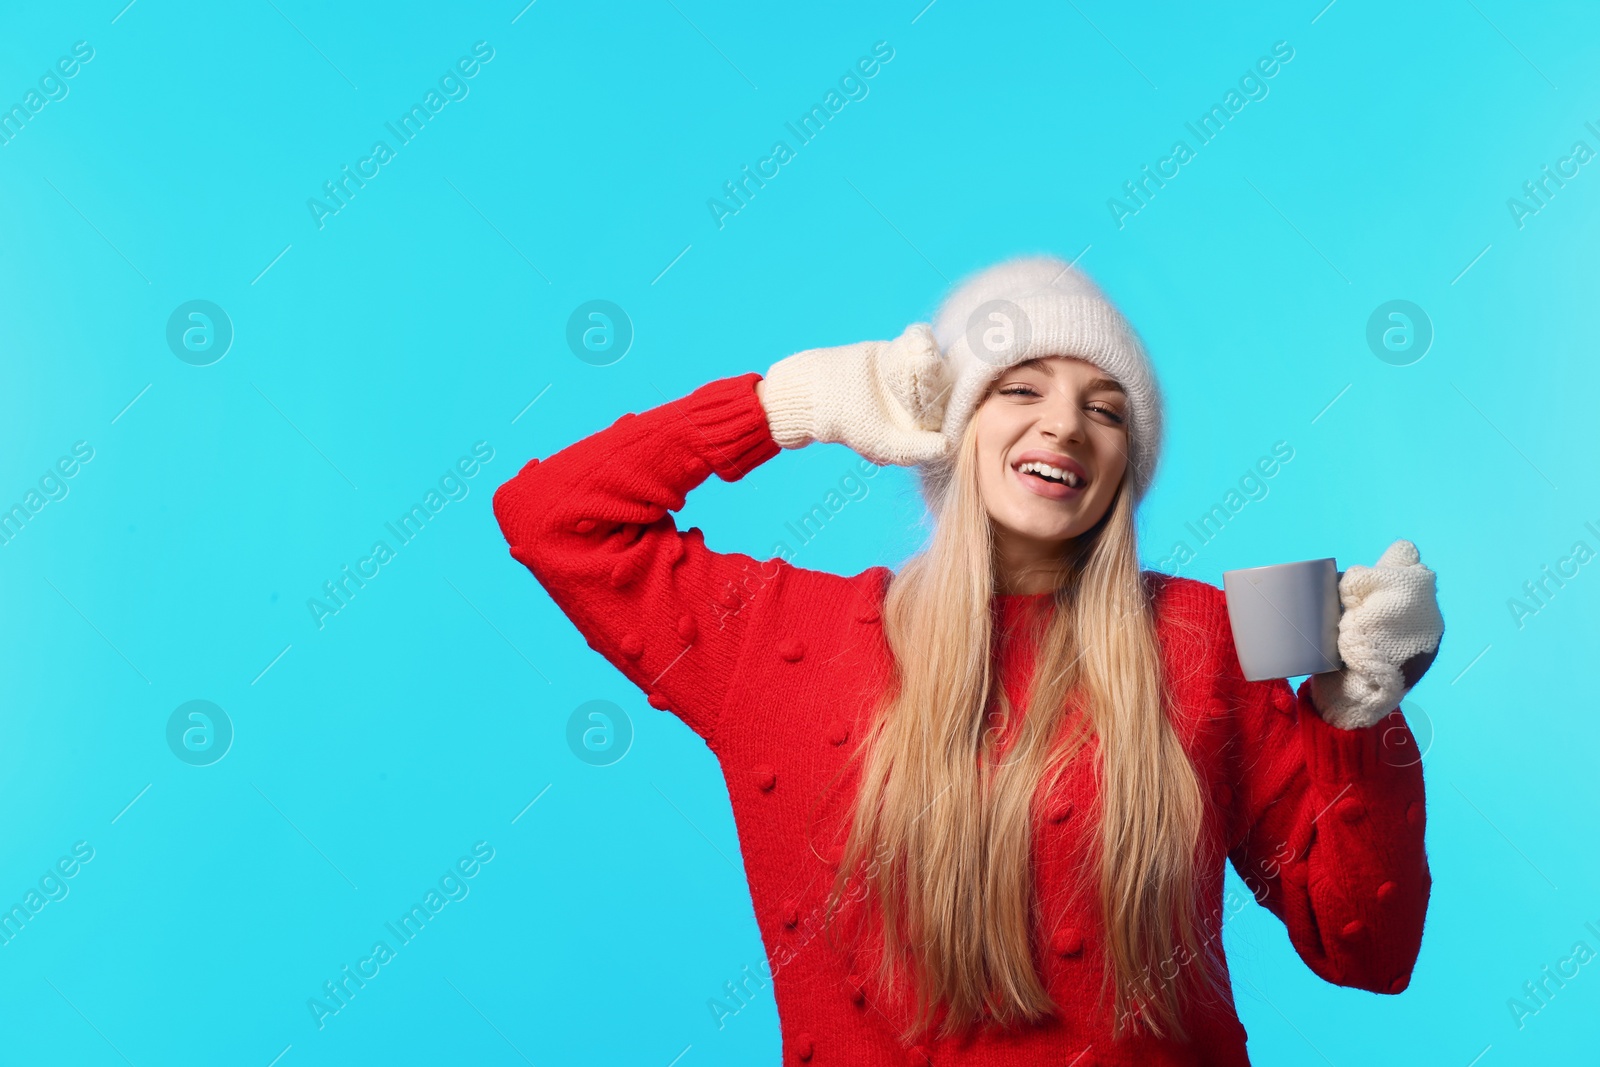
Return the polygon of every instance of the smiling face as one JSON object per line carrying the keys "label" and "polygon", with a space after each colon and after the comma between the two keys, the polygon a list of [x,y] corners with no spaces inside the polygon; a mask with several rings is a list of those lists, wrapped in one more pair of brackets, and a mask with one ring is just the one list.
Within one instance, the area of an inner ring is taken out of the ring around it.
{"label": "smiling face", "polygon": [[1019,363],[997,376],[974,414],[978,491],[993,525],[997,554],[997,581],[1002,592],[1039,592],[1054,588],[1056,566],[1066,542],[1090,530],[1106,513],[1126,472],[1128,401],[1121,387],[1092,364],[1076,357],[1050,356]]}

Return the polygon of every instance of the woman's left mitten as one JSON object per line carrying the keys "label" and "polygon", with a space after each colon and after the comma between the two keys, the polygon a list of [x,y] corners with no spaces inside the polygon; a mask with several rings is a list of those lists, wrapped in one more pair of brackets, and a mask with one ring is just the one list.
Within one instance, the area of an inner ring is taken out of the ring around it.
{"label": "woman's left mitten", "polygon": [[1422,564],[1414,543],[1401,539],[1391,544],[1373,567],[1351,566],[1338,582],[1344,612],[1339,623],[1339,651],[1345,665],[1341,670],[1312,676],[1312,700],[1325,721],[1343,729],[1359,729],[1379,721],[1396,707],[1406,693],[1419,681],[1437,655],[1444,627],[1437,600],[1435,573]]}

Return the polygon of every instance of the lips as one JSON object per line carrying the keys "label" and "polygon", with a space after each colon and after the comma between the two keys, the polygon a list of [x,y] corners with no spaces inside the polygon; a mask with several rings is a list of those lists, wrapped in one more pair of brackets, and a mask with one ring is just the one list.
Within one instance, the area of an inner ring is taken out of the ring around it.
{"label": "lips", "polygon": [[[1090,480],[1088,473],[1082,465],[1065,454],[1039,449],[1029,449],[1015,457],[1011,465],[1013,471],[1025,484],[1036,485],[1042,488],[1068,489],[1075,494],[1087,488]],[[1023,474],[1017,469],[1022,465],[1031,462],[1039,462],[1051,467],[1070,472],[1077,478],[1080,484],[1076,487],[1051,482],[1031,474]]]}
{"label": "lips", "polygon": [[1012,474],[1028,492],[1053,500],[1062,501],[1075,499],[1084,492],[1085,488],[1069,486],[1064,483],[1052,482],[1032,474],[1025,474],[1013,469]]}

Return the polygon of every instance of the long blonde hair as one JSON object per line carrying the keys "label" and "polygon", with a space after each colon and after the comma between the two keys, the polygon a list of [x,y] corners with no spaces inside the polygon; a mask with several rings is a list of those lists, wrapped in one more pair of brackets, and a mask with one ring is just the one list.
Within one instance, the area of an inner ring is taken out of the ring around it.
{"label": "long blonde hair", "polygon": [[[1035,965],[1035,950],[1088,883],[1094,882],[1104,923],[1100,1001],[1111,984],[1114,1035],[1141,1024],[1153,1035],[1188,1039],[1182,1016],[1190,994],[1220,991],[1220,948],[1202,938],[1197,886],[1202,865],[1221,861],[1202,848],[1205,804],[1200,781],[1166,713],[1173,701],[1161,667],[1150,596],[1139,569],[1133,503],[1124,483],[1098,525],[1063,548],[1070,578],[1053,594],[1049,621],[1041,632],[1028,704],[1002,761],[991,761],[984,716],[991,703],[1009,715],[1009,700],[991,670],[991,598],[995,592],[993,533],[977,487],[974,417],[957,448],[945,506],[927,545],[890,580],[882,621],[894,662],[878,706],[851,755],[862,769],[845,842],[825,909],[830,933],[854,880],[883,940],[872,982],[883,997],[906,977],[915,993],[913,1030],[928,1031],[942,1010],[941,1038],[981,1024],[1005,1027],[1042,1020],[1055,1008]],[[1039,901],[1033,876],[1033,813],[1092,736],[1098,739],[1095,772],[1097,788],[1098,860],[1068,900]]]}

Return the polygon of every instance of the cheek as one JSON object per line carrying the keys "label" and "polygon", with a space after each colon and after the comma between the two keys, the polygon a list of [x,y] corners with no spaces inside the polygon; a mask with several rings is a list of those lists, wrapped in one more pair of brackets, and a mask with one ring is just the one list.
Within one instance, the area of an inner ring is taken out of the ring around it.
{"label": "cheek", "polygon": [[1096,451],[1100,469],[1106,475],[1101,480],[1114,486],[1120,479],[1127,466],[1127,454],[1128,440],[1126,432],[1108,428],[1096,441]]}
{"label": "cheek", "polygon": [[975,427],[975,438],[973,454],[981,477],[987,477],[993,468],[997,466],[1005,451],[1007,432],[997,419],[989,419]]}
{"label": "cheek", "polygon": [[981,500],[991,512],[997,507],[1003,508],[1008,489],[1005,479],[1008,472],[1003,469],[1004,449],[999,442],[993,439],[986,441],[980,437],[975,449],[973,458],[976,465],[976,480]]}
{"label": "cheek", "polygon": [[977,481],[980,493],[986,500],[993,500],[1004,488],[997,453],[980,449],[975,457],[977,461]]}

